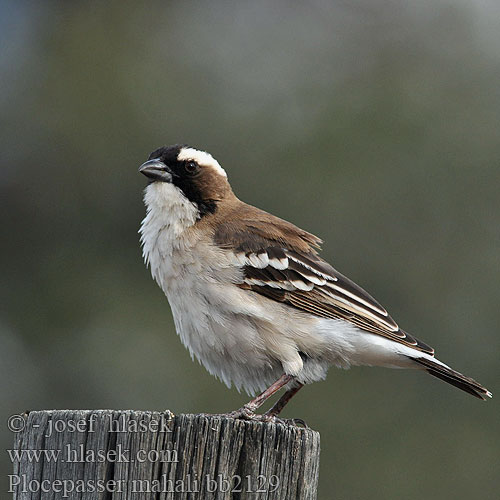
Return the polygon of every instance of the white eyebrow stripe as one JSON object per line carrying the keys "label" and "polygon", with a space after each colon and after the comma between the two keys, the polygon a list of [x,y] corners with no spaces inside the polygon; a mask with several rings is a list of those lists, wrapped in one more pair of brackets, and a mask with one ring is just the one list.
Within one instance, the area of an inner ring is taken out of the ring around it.
{"label": "white eyebrow stripe", "polygon": [[199,165],[204,166],[210,166],[216,170],[221,176],[228,177],[225,171],[220,165],[212,156],[212,155],[204,151],[197,150],[193,148],[182,148],[178,155],[177,159],[180,161],[191,160],[196,161]]}

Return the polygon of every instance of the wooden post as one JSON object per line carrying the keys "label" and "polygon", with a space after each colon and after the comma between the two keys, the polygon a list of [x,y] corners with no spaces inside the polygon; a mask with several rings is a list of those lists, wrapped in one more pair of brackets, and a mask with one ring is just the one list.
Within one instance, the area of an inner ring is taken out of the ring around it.
{"label": "wooden post", "polygon": [[66,498],[84,500],[106,499],[141,500],[247,499],[258,500],[316,500],[320,446],[319,434],[313,430],[284,425],[244,421],[218,416],[196,415],[174,415],[170,412],[124,411],[72,411],[34,411],[25,416],[25,428],[16,434],[15,445],[18,455],[14,460],[14,472],[9,478],[10,492],[14,493],[14,500],[53,499]]}

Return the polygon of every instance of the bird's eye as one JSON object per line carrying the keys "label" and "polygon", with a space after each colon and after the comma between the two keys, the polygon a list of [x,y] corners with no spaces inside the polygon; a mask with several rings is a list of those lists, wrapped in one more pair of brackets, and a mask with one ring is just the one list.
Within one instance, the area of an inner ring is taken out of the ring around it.
{"label": "bird's eye", "polygon": [[199,168],[199,166],[196,162],[192,161],[189,161],[185,163],[184,168],[187,173],[191,175],[192,175],[198,172]]}

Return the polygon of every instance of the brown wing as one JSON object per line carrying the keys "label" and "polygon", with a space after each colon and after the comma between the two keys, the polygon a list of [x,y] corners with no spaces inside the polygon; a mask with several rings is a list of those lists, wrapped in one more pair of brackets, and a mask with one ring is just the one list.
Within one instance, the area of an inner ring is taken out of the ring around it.
{"label": "brown wing", "polygon": [[285,303],[297,309],[325,318],[346,320],[366,331],[377,334],[421,351],[433,354],[433,349],[402,330],[379,303],[364,290],[320,258],[315,248],[318,248],[322,240],[286,221],[239,201],[227,213],[221,214],[214,232],[214,239],[217,245],[234,251],[235,263],[243,268],[244,274],[243,281],[239,286],[253,291],[273,300]]}

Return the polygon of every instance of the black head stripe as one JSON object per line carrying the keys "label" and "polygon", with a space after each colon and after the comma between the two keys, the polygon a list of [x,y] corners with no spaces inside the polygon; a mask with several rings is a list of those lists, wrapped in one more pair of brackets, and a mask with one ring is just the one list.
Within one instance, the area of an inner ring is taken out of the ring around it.
{"label": "black head stripe", "polygon": [[204,197],[201,191],[200,185],[197,183],[195,178],[189,175],[185,168],[186,160],[177,160],[182,149],[190,147],[185,144],[177,144],[172,146],[165,146],[157,149],[150,154],[149,159],[158,159],[168,166],[172,173],[172,183],[182,191],[186,198],[197,205],[201,216],[207,215],[215,212],[217,205],[215,201]]}

